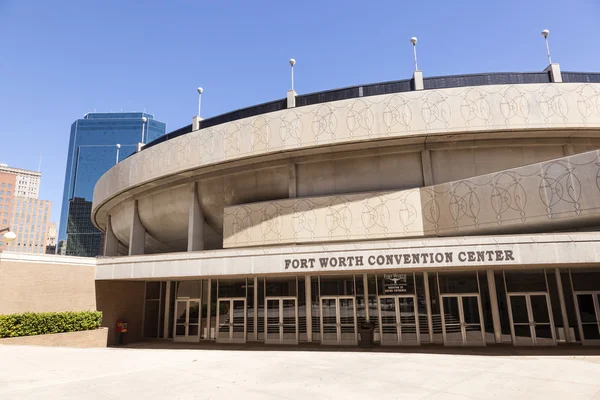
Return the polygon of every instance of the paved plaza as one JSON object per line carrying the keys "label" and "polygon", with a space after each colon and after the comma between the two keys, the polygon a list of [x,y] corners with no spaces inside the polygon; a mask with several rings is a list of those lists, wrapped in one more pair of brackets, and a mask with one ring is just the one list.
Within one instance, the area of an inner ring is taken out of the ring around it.
{"label": "paved plaza", "polygon": [[166,348],[157,348],[163,345],[146,344],[139,347],[90,349],[50,348],[0,345],[0,399],[236,399],[368,399],[497,399],[600,399],[600,349],[515,350],[511,348],[471,350],[463,349],[469,354],[457,354],[458,350],[438,349],[419,349],[398,351],[324,350],[313,347],[296,348],[292,350],[252,347],[245,349],[213,346],[197,347],[170,345]]}

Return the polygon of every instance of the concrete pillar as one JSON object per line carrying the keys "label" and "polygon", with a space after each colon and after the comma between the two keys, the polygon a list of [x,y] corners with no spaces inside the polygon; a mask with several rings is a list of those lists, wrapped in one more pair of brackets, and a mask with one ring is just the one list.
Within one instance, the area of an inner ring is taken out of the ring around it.
{"label": "concrete pillar", "polygon": [[194,131],[200,129],[200,121],[201,121],[204,119],[198,116],[194,116],[192,122],[192,131]]}
{"label": "concrete pillar", "polygon": [[431,158],[429,150],[426,149],[421,151],[422,170],[424,179],[424,186],[433,186],[433,177],[431,163]]}
{"label": "concrete pillar", "polygon": [[104,256],[118,256],[118,240],[114,234],[112,227],[111,218],[109,214],[107,221],[107,225],[105,235],[104,252]]}
{"label": "concrete pillar", "polygon": [[563,146],[563,147],[564,156],[568,156],[576,154],[575,153],[574,145],[572,144],[567,144]]}
{"label": "concrete pillar", "polygon": [[255,341],[258,341],[258,279],[259,278],[255,277],[253,278],[254,290],[254,326],[253,330],[254,338]]}
{"label": "concrete pillar", "polygon": [[425,292],[426,302],[426,308],[428,323],[429,339],[429,343],[433,343],[433,325],[432,318],[431,301],[429,285],[428,272],[423,272],[423,279]]}
{"label": "concrete pillar", "polygon": [[554,64],[550,64],[544,71],[549,73],[551,82],[558,83],[563,82],[559,64],[557,63],[552,63]]}
{"label": "concrete pillar", "polygon": [[139,255],[144,254],[145,246],[145,241],[146,231],[139,217],[138,208],[138,202],[136,199],[134,202],[134,207],[130,231],[129,246],[129,255]]}
{"label": "concrete pillar", "polygon": [[287,108],[294,108],[296,103],[296,99],[297,93],[293,90],[289,90],[287,93]]}
{"label": "concrete pillar", "polygon": [[188,252],[204,250],[204,216],[200,204],[198,196],[197,183],[190,184],[189,212],[188,229]]}
{"label": "concrete pillar", "polygon": [[207,303],[208,301],[207,308],[207,334],[206,339],[210,340],[211,338],[212,340],[211,333],[211,309],[212,305],[211,298],[212,280],[208,278],[207,291]]}
{"label": "concrete pillar", "polygon": [[502,335],[500,319],[499,314],[499,309],[496,288],[494,270],[486,270],[487,276],[488,289],[492,314],[492,318],[494,333],[495,343],[502,343]]}
{"label": "concrete pillar", "polygon": [[369,302],[369,298],[367,274],[363,274],[363,288],[365,303],[365,319],[368,323],[370,320],[369,305],[368,300]]}
{"label": "concrete pillar", "polygon": [[163,283],[166,284],[165,296],[164,301],[164,314],[163,337],[164,339],[168,339],[169,335],[169,329],[173,329],[169,325],[170,303],[171,281],[167,281]]}
{"label": "concrete pillar", "polygon": [[555,268],[555,274],[558,293],[560,304],[561,314],[563,325],[565,332],[565,339],[567,343],[572,343],[573,339],[570,334],[570,330],[567,312],[562,283],[562,281],[559,268]]}
{"label": "concrete pillar", "polygon": [[424,88],[423,78],[423,74],[421,70],[417,70],[413,72],[414,90],[423,90]]}
{"label": "concrete pillar", "polygon": [[296,198],[297,196],[297,187],[296,168],[296,164],[292,162],[291,161],[288,165],[289,171],[289,176],[288,180],[289,184],[289,198]]}
{"label": "concrete pillar", "polygon": [[305,288],[306,310],[306,322],[307,338],[307,342],[312,342],[312,295],[311,276],[306,275],[305,280]]}

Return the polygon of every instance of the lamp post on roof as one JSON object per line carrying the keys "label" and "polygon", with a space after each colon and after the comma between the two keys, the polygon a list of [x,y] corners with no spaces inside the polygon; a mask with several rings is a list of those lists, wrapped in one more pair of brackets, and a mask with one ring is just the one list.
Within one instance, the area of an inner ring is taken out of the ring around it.
{"label": "lamp post on roof", "polygon": [[147,117],[143,116],[142,119],[142,138],[141,143],[144,144],[145,142],[144,127],[147,122]]}
{"label": "lamp post on roof", "polygon": [[294,66],[296,62],[297,61],[293,58],[290,58],[289,63],[291,67],[291,90],[294,91]]}
{"label": "lamp post on roof", "polygon": [[119,153],[121,145],[120,144],[116,144],[116,165],[119,161]]}
{"label": "lamp post on roof", "polygon": [[545,38],[545,42],[549,64],[552,64],[551,58],[548,41],[549,30],[546,29],[541,32],[541,35]]}
{"label": "lamp post on roof", "polygon": [[200,117],[201,115],[201,97],[203,92],[203,88],[202,87],[198,87],[197,89],[198,95],[198,115],[196,116]]}
{"label": "lamp post on roof", "polygon": [[415,71],[418,71],[417,56],[416,47],[417,41],[417,37],[412,37],[410,40],[413,46],[413,51],[414,61]]}

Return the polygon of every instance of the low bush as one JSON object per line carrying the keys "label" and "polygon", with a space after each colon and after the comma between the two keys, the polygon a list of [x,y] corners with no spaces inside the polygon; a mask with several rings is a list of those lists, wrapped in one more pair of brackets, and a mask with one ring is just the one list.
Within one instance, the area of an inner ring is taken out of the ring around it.
{"label": "low bush", "polygon": [[55,312],[31,313],[0,315],[0,338],[27,336],[58,333],[83,331],[96,329],[100,327],[102,319],[102,313],[98,311],[81,311],[79,312]]}

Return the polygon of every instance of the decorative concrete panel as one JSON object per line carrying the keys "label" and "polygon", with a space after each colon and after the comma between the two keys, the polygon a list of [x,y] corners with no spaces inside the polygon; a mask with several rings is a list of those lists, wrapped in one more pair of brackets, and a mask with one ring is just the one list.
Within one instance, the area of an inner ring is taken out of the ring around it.
{"label": "decorative concrete panel", "polygon": [[284,110],[239,120],[192,132],[151,147],[124,160],[104,174],[95,186],[93,208],[95,213],[100,205],[117,194],[136,186],[185,171],[244,158],[324,146],[417,136],[469,132],[579,128],[600,128],[600,84],[559,83],[553,84],[502,85],[418,91],[351,99]]}
{"label": "decorative concrete panel", "polygon": [[550,226],[560,227],[600,221],[600,151],[593,151],[572,156],[438,185],[401,191],[298,198],[226,207],[224,214],[224,247],[264,246],[277,244],[310,243],[429,236],[451,236],[471,234],[481,235],[506,232],[533,231]]}

